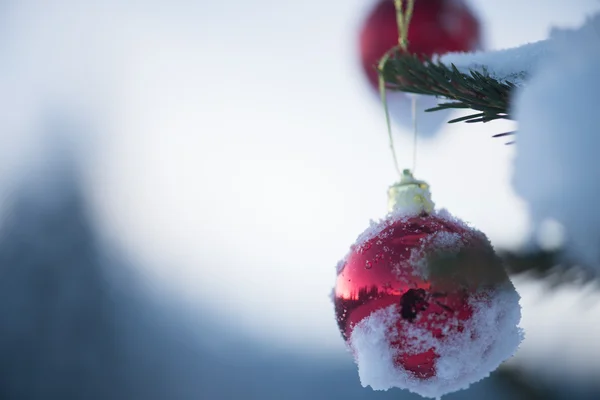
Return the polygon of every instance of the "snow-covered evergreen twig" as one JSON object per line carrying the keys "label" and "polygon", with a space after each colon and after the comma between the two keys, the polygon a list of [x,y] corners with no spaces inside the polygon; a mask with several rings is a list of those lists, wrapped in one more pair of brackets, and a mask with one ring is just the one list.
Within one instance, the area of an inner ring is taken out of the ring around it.
{"label": "snow-covered evergreen twig", "polygon": [[510,119],[509,108],[509,100],[516,85],[508,81],[500,81],[487,74],[474,70],[467,73],[461,71],[453,64],[448,66],[440,62],[429,59],[423,59],[415,55],[397,52],[381,67],[380,71],[389,89],[419,94],[438,96],[448,100],[440,103],[438,107],[427,110],[434,111],[452,108],[457,109],[472,109],[479,112],[455,119],[448,122],[486,122],[498,119]]}

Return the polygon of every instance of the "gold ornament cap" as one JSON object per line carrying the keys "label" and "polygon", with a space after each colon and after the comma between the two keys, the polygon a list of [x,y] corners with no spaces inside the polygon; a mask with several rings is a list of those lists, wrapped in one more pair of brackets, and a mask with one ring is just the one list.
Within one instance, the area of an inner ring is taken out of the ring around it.
{"label": "gold ornament cap", "polygon": [[428,184],[424,181],[416,180],[409,169],[405,169],[402,173],[400,181],[388,188],[388,211],[392,212],[401,210],[417,214],[427,213],[428,214],[432,213],[435,205],[431,199],[431,195]]}

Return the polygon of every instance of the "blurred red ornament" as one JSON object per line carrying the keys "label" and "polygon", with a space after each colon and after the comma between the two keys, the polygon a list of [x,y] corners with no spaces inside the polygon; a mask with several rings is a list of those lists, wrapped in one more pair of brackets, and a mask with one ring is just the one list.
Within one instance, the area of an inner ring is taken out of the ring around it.
{"label": "blurred red ornament", "polygon": [[[468,52],[480,49],[481,35],[480,24],[472,12],[462,0],[415,0],[413,12],[408,31],[408,52],[430,57],[436,54],[440,55],[450,52]],[[359,46],[360,57],[364,74],[378,100],[378,78],[377,65],[385,53],[398,44],[398,31],[394,0],[379,0],[369,13],[360,31]],[[420,137],[433,137],[444,123],[451,119],[452,110],[443,110],[427,113],[425,110],[435,107],[440,103],[434,96],[412,95],[417,97],[416,112]],[[393,121],[409,130],[413,129],[412,99],[404,92],[388,91],[387,96],[388,108]]]}
{"label": "blurred red ornament", "polygon": [[[414,8],[408,31],[408,52],[429,57],[452,52],[466,52],[479,50],[481,41],[481,30],[479,21],[463,0],[415,0]],[[378,87],[378,76],[376,68],[379,61],[387,51],[398,44],[398,28],[396,18],[396,11],[393,0],[380,0],[371,11],[362,27],[360,34],[360,54],[363,68],[369,80],[374,87]]]}

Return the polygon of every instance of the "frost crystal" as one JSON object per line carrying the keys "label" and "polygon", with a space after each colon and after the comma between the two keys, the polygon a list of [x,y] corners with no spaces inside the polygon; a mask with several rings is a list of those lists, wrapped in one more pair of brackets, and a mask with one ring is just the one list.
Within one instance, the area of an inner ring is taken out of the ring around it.
{"label": "frost crystal", "polygon": [[554,30],[551,38],[553,43],[551,56],[526,87],[517,94],[514,113],[519,122],[513,184],[518,194],[528,202],[534,226],[539,227],[549,220],[555,221],[563,225],[568,250],[581,261],[595,268],[600,267],[600,214],[594,210],[600,193],[600,168],[598,161],[600,114],[598,113],[600,84],[600,13],[576,30]]}
{"label": "frost crystal", "polygon": [[[370,386],[375,390],[387,390],[394,387],[406,389],[425,397],[436,398],[455,391],[468,388],[472,384],[486,377],[504,361],[512,356],[523,339],[523,331],[517,326],[521,318],[519,296],[510,282],[486,292],[484,296],[473,296],[470,303],[474,311],[472,318],[462,323],[464,329],[442,338],[435,338],[430,331],[404,323],[402,335],[414,338],[409,346],[401,349],[390,344],[399,338],[399,319],[397,305],[393,305],[375,312],[357,324],[352,333],[350,342],[358,367],[360,380],[363,386]],[[394,358],[405,352],[424,352],[432,347],[440,357],[435,360],[436,375],[427,379],[421,379],[394,362]],[[453,321],[447,321],[449,327]]]}

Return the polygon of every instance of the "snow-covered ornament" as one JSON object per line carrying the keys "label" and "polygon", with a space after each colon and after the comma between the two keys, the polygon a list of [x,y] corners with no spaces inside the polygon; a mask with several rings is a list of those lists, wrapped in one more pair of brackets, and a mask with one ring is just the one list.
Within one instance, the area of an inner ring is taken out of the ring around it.
{"label": "snow-covered ornament", "polygon": [[519,324],[521,316],[518,295],[486,236],[443,210],[435,211],[427,183],[413,179],[411,172],[405,169],[401,180],[389,189],[390,213],[378,223],[373,223],[358,239],[344,260],[338,265],[337,280],[333,295],[338,326],[357,363],[361,384],[377,390],[386,390],[395,387],[406,389],[426,397],[434,398],[465,388],[487,376],[515,352],[523,337]]}
{"label": "snow-covered ornament", "polygon": [[[479,21],[463,0],[416,0],[408,31],[408,52],[429,57],[452,52],[469,52],[481,49],[481,30]],[[359,48],[361,61],[364,72],[375,94],[378,93],[378,75],[376,66],[386,52],[398,44],[399,35],[394,0],[378,0],[367,16],[361,28],[359,36]],[[417,107],[420,134],[425,137],[431,137],[438,131],[441,125],[449,120],[449,111],[438,111],[434,113],[426,113],[425,110],[437,106],[439,101],[434,96],[418,96]],[[412,119],[411,98],[404,92],[388,92],[387,99],[391,116],[397,124],[410,128]]]}

